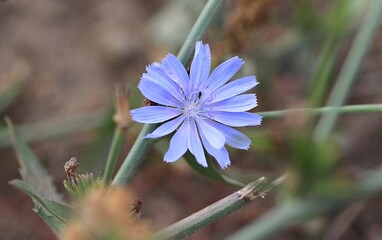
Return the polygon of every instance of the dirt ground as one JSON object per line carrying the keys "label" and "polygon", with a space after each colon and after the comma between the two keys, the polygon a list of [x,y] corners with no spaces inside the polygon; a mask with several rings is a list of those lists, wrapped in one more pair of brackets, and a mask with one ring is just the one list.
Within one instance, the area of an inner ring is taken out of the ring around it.
{"label": "dirt ground", "polygon": [[[168,1],[110,0],[106,1],[72,0],[61,1],[41,0],[9,0],[0,3],[0,84],[11,81],[11,71],[25,71],[27,81],[23,91],[4,113],[16,124],[37,123],[45,120],[75,117],[80,114],[105,112],[109,109],[115,84],[128,82],[130,86],[135,87],[146,65],[154,59],[158,60],[171,46],[159,46],[149,34],[147,26],[150,20]],[[152,151],[146,162],[133,181],[132,190],[143,200],[142,217],[149,220],[154,231],[164,227],[234,192],[235,188],[211,182],[193,173],[185,163],[165,164],[155,156],[156,152]],[[382,234],[382,200],[380,196],[359,202],[326,218],[321,218],[276,234],[272,239],[317,239],[315,232],[326,232],[325,239],[355,239],[378,240]],[[29,239],[55,239],[54,235],[32,210],[33,205],[29,197],[9,186],[7,182],[20,177],[16,158],[10,146],[0,147],[0,160],[2,164],[0,171],[0,238],[8,240]],[[340,167],[343,172],[356,172],[362,169],[371,169],[381,163],[382,149],[382,137],[381,113],[343,117],[339,128],[342,132],[340,139],[344,150]],[[71,156],[84,156],[99,134],[93,131],[86,131],[59,138],[31,143],[32,148],[54,179],[59,190],[69,199],[61,184],[65,176],[63,165]],[[349,103],[382,103],[382,31],[379,31],[370,52],[364,62]],[[222,239],[268,211],[275,202],[273,194],[266,198],[257,200],[250,205],[192,235],[189,239]],[[274,85],[259,89],[260,99],[265,100],[261,110],[271,110],[287,108],[305,100],[299,96],[300,82],[289,75],[276,73],[274,77]],[[233,165],[239,168],[266,171],[280,171],[286,162],[258,163],[245,163],[251,156],[235,152],[235,157],[243,159]],[[256,41],[279,35],[280,27],[266,20],[258,32],[265,34]],[[265,132],[272,135],[275,130],[289,126],[286,119],[264,123]],[[227,44],[221,40],[218,44],[211,43],[213,51],[219,56],[219,49]],[[86,163],[92,171],[98,171],[103,159],[95,159],[99,164]],[[240,54],[251,48],[246,45],[233,54]],[[128,151],[131,141],[123,150],[122,159]],[[279,98],[260,96],[271,92]],[[233,1],[228,1],[227,8],[234,6]],[[212,40],[218,38],[209,33],[208,38]],[[128,134],[135,136],[137,132],[133,129]],[[291,97],[288,93],[296,93],[297,97]],[[237,45],[232,45],[232,49],[238,49]],[[343,225],[343,218],[348,220]]]}

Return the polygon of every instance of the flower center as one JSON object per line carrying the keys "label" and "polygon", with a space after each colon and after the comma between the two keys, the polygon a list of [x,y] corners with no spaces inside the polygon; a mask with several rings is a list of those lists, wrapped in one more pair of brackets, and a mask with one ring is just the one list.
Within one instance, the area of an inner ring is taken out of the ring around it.
{"label": "flower center", "polygon": [[[183,112],[187,117],[198,118],[211,118],[210,114],[211,108],[210,106],[209,108],[209,102],[213,99],[213,95],[208,89],[200,90],[198,88],[192,92],[188,97],[184,96],[184,104],[182,108],[181,109]],[[204,96],[202,95],[207,94],[209,95]]]}
{"label": "flower center", "polygon": [[186,116],[196,118],[199,112],[199,107],[197,103],[197,102],[190,100],[192,101],[188,101],[185,103],[183,111]]}

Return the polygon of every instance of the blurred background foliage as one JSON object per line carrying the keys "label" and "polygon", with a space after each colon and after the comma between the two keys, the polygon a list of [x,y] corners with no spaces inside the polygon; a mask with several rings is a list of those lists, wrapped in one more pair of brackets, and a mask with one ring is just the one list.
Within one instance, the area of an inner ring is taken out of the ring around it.
{"label": "blurred background foliage", "polygon": [[[126,84],[131,90],[131,108],[142,106],[143,98],[136,87],[145,66],[153,61],[159,61],[168,51],[176,54],[206,1],[168,0],[155,1],[113,0],[99,2],[70,0],[64,1],[37,0],[33,1],[10,0],[0,3],[0,114],[11,118],[24,138],[33,148],[44,166],[53,177],[59,192],[65,193],[61,182],[66,178],[63,165],[71,156],[76,156],[80,162],[79,172],[92,172],[97,175],[103,171],[114,127],[111,117],[113,112],[112,95],[116,83]],[[324,106],[351,48],[363,18],[368,15],[367,8],[372,1],[319,0],[227,0],[203,40],[211,46],[214,66],[237,54],[247,62],[239,75],[256,75],[260,85],[255,88],[259,101],[258,111]],[[276,205],[294,198],[309,199],[338,194],[353,186],[355,178],[380,165],[382,124],[381,113],[349,114],[341,118],[327,140],[317,142],[312,136],[319,117],[300,113],[294,113],[278,118],[266,118],[261,127],[243,129],[253,142],[249,151],[229,150],[233,164],[223,173],[246,182],[264,176],[274,178],[290,169],[289,181],[280,189],[278,194],[256,202],[192,235],[189,239],[221,239],[262,216]],[[183,160],[170,165],[161,161],[169,140],[165,138],[156,143],[131,185],[136,195],[143,200],[142,216],[150,221],[153,229],[157,230],[185,217],[234,191],[233,186],[212,182],[194,172]],[[378,239],[382,234],[381,218],[382,214],[381,195],[351,204],[330,213],[276,233],[268,239]],[[0,157],[1,163],[0,228],[3,239],[53,239],[53,234],[31,210],[32,204],[28,197],[8,186],[8,181],[19,177],[18,166],[5,122],[0,119]],[[347,94],[346,104],[382,103],[382,31],[378,28],[360,67],[354,84]],[[133,124],[127,132],[121,156],[123,160],[141,128],[141,124]]]}

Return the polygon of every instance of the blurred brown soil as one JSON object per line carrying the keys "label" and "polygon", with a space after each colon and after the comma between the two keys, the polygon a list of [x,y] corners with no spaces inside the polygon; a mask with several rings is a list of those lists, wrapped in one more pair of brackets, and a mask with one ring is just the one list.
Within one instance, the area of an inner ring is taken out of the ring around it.
{"label": "blurred brown soil", "polygon": [[[151,60],[153,47],[145,32],[147,21],[166,1],[111,0],[101,1],[9,0],[0,4],[0,82],[12,68],[21,64],[31,69],[25,90],[10,107],[6,113],[16,123],[31,123],[54,118],[73,116],[82,113],[103,111],[108,108],[115,83],[128,82],[134,87],[145,67]],[[142,216],[150,221],[155,231],[191,214],[233,192],[235,188],[211,182],[195,174],[183,163],[165,164],[152,153],[134,180],[132,186],[138,197],[143,200]],[[2,166],[0,170],[0,227],[1,239],[13,240],[24,239],[54,239],[53,234],[32,211],[32,202],[27,196],[11,188],[7,183],[11,179],[19,178],[17,161],[11,148],[1,148],[0,155]],[[344,117],[340,124],[345,148],[341,169],[345,172],[357,173],[363,169],[370,169],[380,164],[382,127],[380,115],[367,114],[360,116]],[[63,165],[70,157],[80,155],[96,134],[89,132],[31,145],[44,165],[54,177],[59,188],[64,193],[61,182],[65,177]],[[350,103],[382,103],[381,79],[382,73],[382,33],[379,33],[371,51],[364,63]],[[274,200],[270,197],[265,200],[260,199],[248,206],[192,235],[189,239],[221,239],[262,215],[274,204]],[[339,239],[357,239],[374,240],[381,235],[382,211],[380,197],[369,200],[357,214]],[[277,97],[268,97],[261,108],[283,109],[303,105],[305,100],[301,95],[303,79],[291,75],[281,74],[276,76],[270,89],[264,89],[260,86],[259,90]],[[270,38],[276,38],[283,33],[282,27],[267,23],[268,11],[272,11],[274,1],[264,1],[272,6],[264,5],[264,18],[250,24],[262,24],[259,30],[262,34],[252,42],[244,42],[242,35],[230,40],[236,44],[230,46],[241,53],[253,51],[250,47]],[[337,214],[330,218],[316,222],[316,228],[305,225],[282,231],[271,239],[308,239],[310,229],[322,229],[336,221]],[[245,170],[280,170],[285,162],[276,162],[277,166],[261,162],[246,153],[237,153],[235,166]],[[263,124],[275,142],[290,126],[287,120],[276,120]],[[211,47],[217,51],[231,44],[223,41]],[[252,25],[239,29],[249,37]],[[237,42],[246,48],[238,49]],[[259,5],[253,5],[256,10]]]}

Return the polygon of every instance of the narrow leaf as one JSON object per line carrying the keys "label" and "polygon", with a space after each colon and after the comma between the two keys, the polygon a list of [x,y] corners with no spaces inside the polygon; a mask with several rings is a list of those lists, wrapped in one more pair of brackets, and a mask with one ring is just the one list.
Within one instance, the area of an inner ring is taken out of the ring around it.
{"label": "narrow leaf", "polygon": [[[35,211],[41,216],[50,216],[47,219],[43,218],[44,220],[55,223],[55,226],[58,226],[62,224],[67,224],[67,222],[70,217],[72,210],[69,206],[47,199],[38,194],[26,181],[16,179],[9,182],[9,184],[29,195],[32,199],[35,205]],[[45,213],[40,213],[42,209]],[[55,220],[52,219],[55,218]]]}
{"label": "narrow leaf", "polygon": [[59,235],[62,224],[63,223],[53,216],[47,213],[43,208],[39,207],[35,207],[33,210],[45,223],[50,229],[57,234]]}
{"label": "narrow leaf", "polygon": [[6,120],[10,133],[13,142],[13,146],[16,152],[17,156],[20,166],[20,173],[23,179],[27,182],[35,189],[36,193],[43,197],[57,201],[62,202],[62,197],[57,192],[53,184],[51,176],[48,174],[35,155],[22,139],[21,139],[19,134],[13,126],[13,125],[8,117],[4,120]]}

